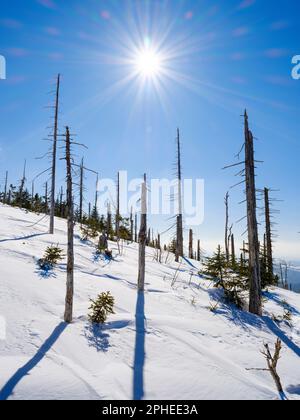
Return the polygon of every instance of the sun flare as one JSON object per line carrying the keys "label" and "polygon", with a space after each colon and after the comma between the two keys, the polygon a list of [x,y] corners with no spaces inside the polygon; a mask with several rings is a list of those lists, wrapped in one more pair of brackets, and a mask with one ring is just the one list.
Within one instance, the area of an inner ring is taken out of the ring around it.
{"label": "sun flare", "polygon": [[159,53],[154,50],[149,49],[145,49],[138,52],[135,61],[136,72],[140,75],[146,78],[153,78],[157,77],[161,74],[162,70],[162,58]]}

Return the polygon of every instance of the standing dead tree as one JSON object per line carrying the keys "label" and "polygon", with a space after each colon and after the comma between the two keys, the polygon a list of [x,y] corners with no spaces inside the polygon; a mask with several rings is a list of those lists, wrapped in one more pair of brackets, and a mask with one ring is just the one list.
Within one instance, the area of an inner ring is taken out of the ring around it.
{"label": "standing dead tree", "polygon": [[178,198],[177,196],[178,202],[178,211],[176,227],[176,250],[175,254],[176,258],[176,262],[179,262],[179,258],[184,256],[183,247],[183,217],[182,194],[182,176],[181,157],[181,153],[180,132],[177,128],[177,172],[178,192],[177,190]]}
{"label": "standing dead tree", "polygon": [[7,199],[7,195],[8,179],[8,171],[6,171],[5,180],[5,184],[3,198],[3,203],[6,204]]}
{"label": "standing dead tree", "polygon": [[64,319],[66,323],[71,323],[73,318],[73,305],[74,283],[74,222],[73,197],[72,174],[71,151],[71,144],[69,128],[67,126],[66,131],[66,154],[67,182],[67,206],[68,228],[68,240],[67,263],[67,285],[65,305],[65,312]]}
{"label": "standing dead tree", "polygon": [[236,259],[235,246],[235,240],[233,232],[231,235],[231,260],[233,267],[236,263]]}
{"label": "standing dead tree", "polygon": [[194,259],[193,242],[193,231],[191,228],[189,231],[189,257],[190,259]]}
{"label": "standing dead tree", "polygon": [[225,198],[224,203],[225,201],[225,249],[226,259],[228,263],[230,258],[229,243],[229,238],[230,240],[229,231],[229,192],[227,192]]}
{"label": "standing dead tree", "polygon": [[274,274],[273,267],[273,260],[272,239],[271,223],[270,210],[270,206],[269,189],[265,188],[264,191],[265,213],[265,225],[266,229],[265,238],[266,244],[265,246],[266,250],[266,254],[267,266],[268,274],[272,276],[272,278]]}
{"label": "standing dead tree", "polygon": [[249,307],[250,312],[257,315],[262,315],[262,302],[261,283],[260,260],[257,220],[256,209],[257,211],[256,197],[255,174],[254,145],[253,135],[249,128],[247,111],[246,110],[244,115],[245,143],[245,164],[246,186],[247,213],[248,231],[249,259],[250,288]]}
{"label": "standing dead tree", "polygon": [[[245,166],[243,170],[239,171],[237,175],[242,176],[244,180],[235,185],[246,184],[246,194],[247,214],[245,218],[247,219],[247,229],[245,233],[248,232],[248,244],[249,266],[249,281],[250,285],[249,298],[249,311],[254,314],[262,316],[262,290],[261,281],[260,258],[260,246],[258,236],[257,211],[256,186],[255,177],[255,166],[254,151],[254,140],[253,135],[249,128],[247,111],[245,109],[244,118],[244,131],[245,141],[241,150],[245,149],[245,160],[236,164],[225,167],[224,169],[241,165]],[[241,152],[237,155],[239,156]]]}
{"label": "standing dead tree", "polygon": [[56,91],[55,106],[54,123],[53,140],[52,163],[51,189],[50,208],[50,222],[49,233],[52,234],[54,233],[54,227],[55,205],[55,199],[56,177],[56,171],[57,149],[58,127],[59,100],[60,84],[60,74],[58,74],[57,78]]}
{"label": "standing dead tree", "polygon": [[141,198],[141,221],[139,235],[139,256],[138,279],[138,288],[139,292],[143,292],[145,287],[145,259],[146,253],[147,231],[147,192],[146,177],[146,173],[144,176],[144,182],[142,183]]}
{"label": "standing dead tree", "polygon": [[197,242],[197,261],[200,262],[201,260],[201,243],[199,239]]}
{"label": "standing dead tree", "polygon": [[67,258],[67,278],[66,289],[65,310],[64,319],[66,323],[71,323],[73,318],[73,306],[74,284],[74,211],[73,190],[72,167],[74,165],[71,150],[71,146],[78,143],[71,141],[71,137],[69,127],[66,127],[65,142],[65,155],[64,159],[66,160],[66,172],[67,190],[66,194],[67,198],[67,217],[68,235]]}
{"label": "standing dead tree", "polygon": [[120,234],[120,174],[118,171],[117,178],[117,187],[116,196],[117,200],[116,209],[115,224],[115,228],[117,241],[119,244]]}

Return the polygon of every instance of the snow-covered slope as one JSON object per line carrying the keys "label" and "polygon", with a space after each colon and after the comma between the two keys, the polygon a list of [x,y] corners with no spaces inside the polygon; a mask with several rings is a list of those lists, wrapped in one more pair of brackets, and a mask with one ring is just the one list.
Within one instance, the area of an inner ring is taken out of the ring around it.
{"label": "snow-covered slope", "polygon": [[[57,219],[55,237],[47,235],[47,219],[36,224],[42,217],[0,205],[0,327],[6,319],[6,339],[0,341],[0,399],[259,399],[274,399],[278,397],[269,372],[246,369],[265,368],[265,361],[260,352],[264,343],[274,344],[278,335],[284,343],[279,369],[287,396],[294,399],[300,398],[300,295],[278,289],[270,290],[265,307],[265,316],[261,319],[222,304],[215,315],[207,308],[216,295],[216,291],[209,282],[198,277],[196,268],[184,261],[179,268],[179,278],[172,284],[177,265],[172,260],[161,265],[153,260],[154,250],[147,250],[147,282],[145,295],[138,298],[136,287],[137,271],[137,245],[125,245],[122,255],[118,257],[116,247],[111,244],[116,259],[109,264],[93,261],[93,246],[80,242],[79,231],[76,240],[76,253],[74,323],[67,326],[62,321],[65,292],[65,263],[61,264],[50,278],[40,277],[35,261],[42,256],[46,246],[56,243],[66,249],[66,222]],[[104,291],[111,291],[116,301],[115,315],[111,316],[106,326],[101,330],[92,327],[87,320],[89,300]],[[293,327],[283,324],[277,325],[270,318],[270,314],[283,315],[282,300],[288,301],[293,315]]]}

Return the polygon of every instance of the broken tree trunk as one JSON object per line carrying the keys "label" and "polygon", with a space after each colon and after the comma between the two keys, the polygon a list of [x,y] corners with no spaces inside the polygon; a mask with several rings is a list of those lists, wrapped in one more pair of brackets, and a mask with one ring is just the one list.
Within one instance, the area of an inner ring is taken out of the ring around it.
{"label": "broken tree trunk", "polygon": [[145,287],[145,258],[146,252],[147,230],[147,193],[146,178],[146,174],[144,177],[144,181],[142,185],[141,204],[141,221],[139,235],[139,257],[138,280],[138,288],[139,292],[143,292]]}
{"label": "broken tree trunk", "polygon": [[67,178],[67,206],[68,228],[68,238],[67,261],[67,278],[65,308],[64,320],[68,323],[72,323],[73,313],[73,305],[74,283],[74,232],[73,209],[72,177],[71,150],[71,144],[69,128],[67,126],[66,131],[66,156]]}
{"label": "broken tree trunk", "polygon": [[199,261],[200,263],[201,259],[201,245],[200,240],[198,240],[197,245],[197,261]]}
{"label": "broken tree trunk", "polygon": [[249,128],[247,111],[245,111],[244,119],[245,123],[245,163],[246,185],[247,216],[248,228],[249,263],[250,296],[249,297],[249,311],[254,314],[262,316],[261,276],[260,270],[259,249],[258,230],[257,226],[256,205],[255,169],[253,135]]}
{"label": "broken tree trunk", "polygon": [[54,233],[54,227],[55,205],[55,198],[56,176],[56,169],[57,147],[58,125],[59,100],[60,80],[60,74],[58,74],[57,81],[56,92],[55,109],[54,124],[53,141],[52,164],[51,192],[50,207],[50,222],[49,233],[52,234]]}
{"label": "broken tree trunk", "polygon": [[264,190],[265,212],[265,216],[266,232],[265,236],[266,242],[266,254],[267,264],[268,274],[273,277],[274,275],[273,264],[273,260],[272,239],[271,223],[270,210],[270,204],[269,193],[269,189],[265,188]]}

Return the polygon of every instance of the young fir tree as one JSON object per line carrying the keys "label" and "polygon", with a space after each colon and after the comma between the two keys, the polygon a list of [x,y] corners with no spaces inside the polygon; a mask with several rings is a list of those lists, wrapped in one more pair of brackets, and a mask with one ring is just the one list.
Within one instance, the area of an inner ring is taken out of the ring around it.
{"label": "young fir tree", "polygon": [[100,294],[96,300],[89,300],[91,301],[91,305],[89,309],[91,312],[88,317],[90,321],[91,322],[97,324],[103,324],[105,323],[107,319],[109,314],[114,314],[114,305],[115,301],[113,296],[109,292]]}
{"label": "young fir tree", "polygon": [[63,252],[64,251],[57,246],[53,246],[54,245],[47,247],[47,248],[42,259],[41,258],[38,262],[39,267],[43,270],[49,270],[53,269],[55,265],[57,265],[64,257]]}

